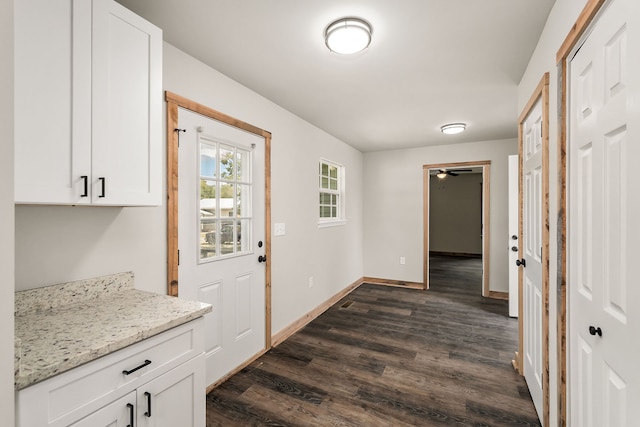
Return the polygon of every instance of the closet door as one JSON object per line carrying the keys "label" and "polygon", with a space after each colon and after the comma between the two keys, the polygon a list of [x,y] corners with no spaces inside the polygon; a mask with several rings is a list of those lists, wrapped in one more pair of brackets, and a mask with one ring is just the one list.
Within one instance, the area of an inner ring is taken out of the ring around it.
{"label": "closet door", "polygon": [[636,426],[640,417],[640,375],[637,364],[640,345],[638,334],[640,327],[640,292],[635,265],[640,254],[640,196],[640,181],[636,173],[640,156],[640,111],[637,107],[640,100],[640,60],[637,53],[640,48],[640,20],[636,0],[615,0],[608,3],[586,40],[570,63],[569,180],[569,325],[570,425],[585,427],[607,427]]}

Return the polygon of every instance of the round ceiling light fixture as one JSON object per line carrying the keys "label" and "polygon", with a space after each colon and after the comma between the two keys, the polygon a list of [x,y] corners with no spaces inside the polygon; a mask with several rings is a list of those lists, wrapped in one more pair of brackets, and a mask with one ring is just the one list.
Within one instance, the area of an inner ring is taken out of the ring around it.
{"label": "round ceiling light fixture", "polygon": [[463,132],[466,128],[466,124],[464,123],[450,123],[452,124],[447,124],[442,126],[441,128],[441,132],[447,134],[457,134]]}
{"label": "round ceiling light fixture", "polygon": [[326,45],[330,51],[340,54],[352,54],[357,53],[367,48],[371,42],[372,28],[368,22],[360,18],[354,17],[345,17],[332,22],[326,27],[324,35]]}

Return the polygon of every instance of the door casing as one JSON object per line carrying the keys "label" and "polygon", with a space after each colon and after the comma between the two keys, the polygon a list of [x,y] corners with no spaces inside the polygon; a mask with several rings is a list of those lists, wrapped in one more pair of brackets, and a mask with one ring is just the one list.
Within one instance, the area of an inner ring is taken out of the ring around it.
{"label": "door casing", "polygon": [[[178,266],[179,260],[178,237],[178,153],[179,135],[181,131],[178,127],[178,108],[180,107],[265,138],[265,255],[267,259],[265,271],[265,351],[271,348],[271,214],[271,193],[270,164],[271,133],[173,93],[166,91],[165,98],[167,105],[167,243],[167,295],[178,296],[179,288]],[[241,369],[253,360],[252,359],[237,369]]]}
{"label": "door casing", "polygon": [[483,274],[482,295],[486,297],[492,296],[489,287],[489,271],[490,259],[489,255],[490,241],[490,171],[491,161],[488,160],[484,161],[477,161],[435,164],[423,165],[423,214],[424,222],[423,246],[424,250],[423,269],[423,289],[429,289],[429,189],[430,169],[450,169],[464,167],[483,167],[483,203],[482,207],[483,233],[482,253]]}

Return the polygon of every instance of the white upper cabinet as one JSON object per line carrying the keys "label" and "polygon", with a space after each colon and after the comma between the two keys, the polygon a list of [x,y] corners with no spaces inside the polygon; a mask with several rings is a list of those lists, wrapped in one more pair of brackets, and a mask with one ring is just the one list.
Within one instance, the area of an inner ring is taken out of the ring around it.
{"label": "white upper cabinet", "polygon": [[[93,0],[92,75],[92,145],[93,203],[126,205],[149,204],[161,204],[162,136],[161,118],[162,110],[162,33],[159,29],[112,0]],[[103,182],[105,191],[104,198],[102,190]]]}
{"label": "white upper cabinet", "polygon": [[112,0],[20,0],[15,6],[15,203],[84,204],[126,206],[160,205],[162,186],[162,31]]}

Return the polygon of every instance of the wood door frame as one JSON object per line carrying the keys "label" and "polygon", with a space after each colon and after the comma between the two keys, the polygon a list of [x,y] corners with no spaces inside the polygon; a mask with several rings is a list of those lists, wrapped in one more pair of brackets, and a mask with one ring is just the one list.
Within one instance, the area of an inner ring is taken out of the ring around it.
{"label": "wood door frame", "polygon": [[423,289],[429,289],[429,190],[430,182],[429,169],[437,169],[463,167],[483,167],[483,199],[482,208],[483,230],[483,251],[482,258],[483,272],[482,295],[486,297],[501,297],[498,295],[493,295],[489,288],[490,242],[490,174],[491,160],[479,161],[432,164],[423,165],[423,246],[424,250],[423,267]]}
{"label": "wood door frame", "polygon": [[[542,213],[541,219],[542,225],[542,232],[541,279],[543,311],[542,316],[542,362],[543,366],[542,391],[543,396],[542,425],[549,426],[549,402],[550,398],[549,381],[549,71],[543,76],[520,115],[518,122],[518,145],[519,149],[518,160],[519,165],[518,182],[518,240],[519,258],[523,259],[524,251],[523,245],[524,231],[523,223],[524,191],[523,185],[524,163],[524,136],[523,129],[525,121],[538,101],[541,101],[542,113]],[[518,272],[518,302],[519,346],[516,358],[516,366],[520,375],[524,375],[524,366],[523,362],[524,352],[524,303],[523,280],[524,272],[521,267]]]}
{"label": "wood door frame", "polygon": [[558,114],[559,118],[558,129],[558,185],[557,240],[558,244],[557,259],[557,318],[558,376],[557,380],[558,394],[558,427],[565,427],[567,423],[567,313],[568,306],[567,291],[567,222],[568,214],[567,191],[567,166],[568,162],[567,153],[568,105],[568,64],[574,49],[605,4],[607,0],[589,0],[586,4],[562,44],[556,55],[556,63],[558,79]]}
{"label": "wood door frame", "polygon": [[173,93],[166,90],[165,97],[167,104],[167,247],[167,295],[178,296],[179,290],[178,263],[179,259],[178,244],[178,144],[179,140],[178,109],[180,107],[259,136],[264,137],[265,141],[265,255],[267,259],[265,273],[265,351],[271,348],[271,206],[271,179],[270,174],[271,152],[271,133],[247,123]]}

